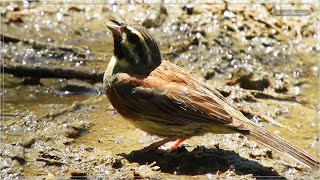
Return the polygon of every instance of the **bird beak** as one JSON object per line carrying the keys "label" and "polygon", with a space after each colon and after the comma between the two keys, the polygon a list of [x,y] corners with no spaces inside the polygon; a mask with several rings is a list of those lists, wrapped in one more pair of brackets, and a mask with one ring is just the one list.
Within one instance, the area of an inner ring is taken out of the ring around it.
{"label": "bird beak", "polygon": [[121,32],[122,27],[121,29],[122,26],[120,25],[124,24],[119,20],[110,19],[111,22],[109,22],[105,23],[105,24],[110,31],[112,32],[114,37],[121,37],[122,31]]}

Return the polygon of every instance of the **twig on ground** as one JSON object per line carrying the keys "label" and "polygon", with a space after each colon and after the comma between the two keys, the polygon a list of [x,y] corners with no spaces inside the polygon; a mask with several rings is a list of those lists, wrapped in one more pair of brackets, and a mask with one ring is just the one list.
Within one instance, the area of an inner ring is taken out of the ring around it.
{"label": "twig on ground", "polygon": [[69,52],[77,54],[77,56],[84,58],[86,57],[85,50],[85,49],[68,45],[59,45],[59,46],[52,44],[48,44],[37,42],[33,40],[32,41],[18,38],[19,37],[14,37],[9,35],[1,34],[0,33],[1,41],[3,41],[5,43],[10,43],[10,42],[14,43],[23,42],[23,43],[31,45],[34,49],[47,49],[48,47],[56,49],[67,52]]}
{"label": "twig on ground", "polygon": [[60,166],[65,164],[67,163],[63,163],[65,162],[55,160],[43,158],[36,158],[36,161],[43,161],[44,162],[48,165],[53,165]]}
{"label": "twig on ground", "polygon": [[268,93],[260,91],[254,90],[250,90],[250,92],[255,98],[266,99],[272,99],[282,101],[291,101],[298,102],[296,98],[297,97],[292,95],[278,94],[279,93],[275,94],[275,93],[273,94]]}
{"label": "twig on ground", "polygon": [[90,81],[91,83],[102,82],[104,72],[95,71],[91,69],[87,69],[82,67],[73,68],[69,67],[65,67],[54,65],[32,64],[7,63],[5,63],[0,65],[0,69],[1,73],[6,72],[4,73],[9,73],[19,77],[29,77],[50,78],[56,78],[77,79]]}

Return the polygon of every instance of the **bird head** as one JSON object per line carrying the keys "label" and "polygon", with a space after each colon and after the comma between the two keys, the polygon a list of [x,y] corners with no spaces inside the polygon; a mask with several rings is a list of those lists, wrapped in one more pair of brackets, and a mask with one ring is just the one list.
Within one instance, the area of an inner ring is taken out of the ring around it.
{"label": "bird head", "polygon": [[117,68],[117,72],[122,72],[130,74],[145,75],[150,73],[155,68],[160,65],[161,61],[161,56],[159,48],[155,40],[148,30],[141,25],[135,22],[130,22],[112,19],[106,25],[113,35],[114,41],[114,56],[117,60],[115,68]]}

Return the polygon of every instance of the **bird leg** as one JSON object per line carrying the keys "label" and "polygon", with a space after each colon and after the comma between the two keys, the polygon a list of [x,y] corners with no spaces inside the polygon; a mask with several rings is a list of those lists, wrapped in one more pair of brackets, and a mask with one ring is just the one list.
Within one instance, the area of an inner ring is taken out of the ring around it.
{"label": "bird leg", "polygon": [[[142,151],[146,152],[149,151],[158,149],[159,147],[168,142],[177,140],[178,142],[179,138],[174,136],[173,137],[169,137],[160,141],[153,143],[150,145],[142,149]],[[178,146],[182,141],[177,145],[175,146]],[[177,142],[174,144],[175,145]],[[171,148],[170,149],[171,151]]]}
{"label": "bird leg", "polygon": [[185,140],[187,139],[185,138],[180,138],[176,140],[174,144],[170,146],[169,150],[172,151],[178,148],[181,143]]}

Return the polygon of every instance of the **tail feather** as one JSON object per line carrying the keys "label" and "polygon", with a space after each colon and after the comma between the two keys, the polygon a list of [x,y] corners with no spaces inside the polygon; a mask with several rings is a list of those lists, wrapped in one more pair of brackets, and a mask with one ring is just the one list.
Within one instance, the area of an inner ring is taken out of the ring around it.
{"label": "tail feather", "polygon": [[257,126],[252,125],[256,127],[250,128],[249,134],[244,134],[249,138],[251,138],[260,142],[267,146],[268,146],[280,152],[281,153],[286,154],[290,156],[313,169],[316,169],[320,167],[320,161],[312,157],[305,152],[301,149],[293,145],[287,141],[280,137],[268,131]]}

